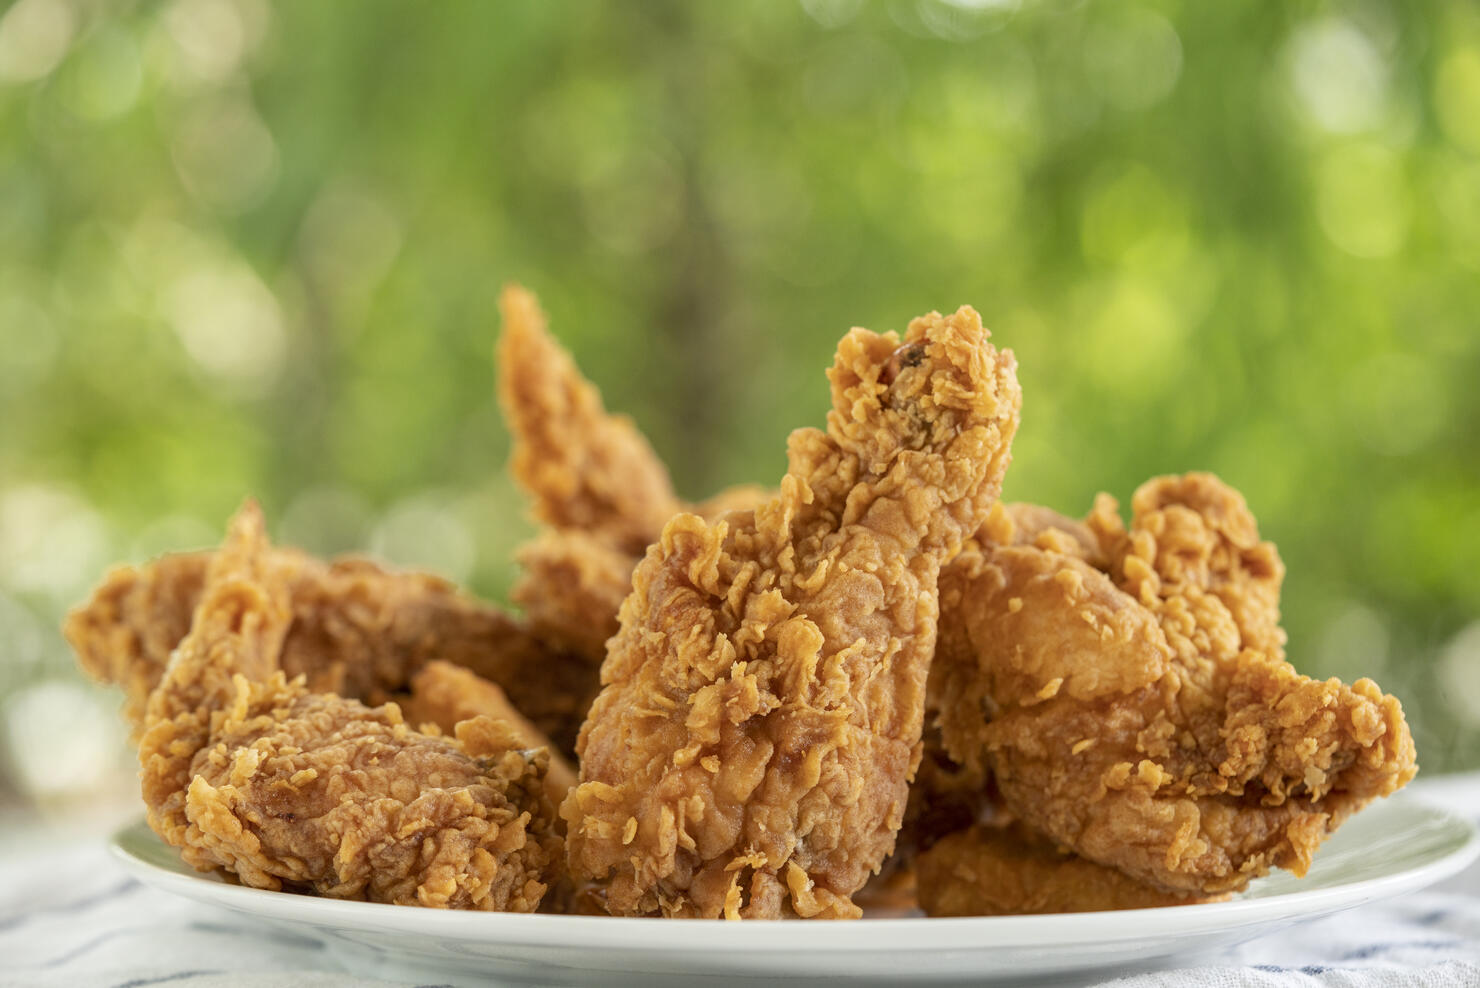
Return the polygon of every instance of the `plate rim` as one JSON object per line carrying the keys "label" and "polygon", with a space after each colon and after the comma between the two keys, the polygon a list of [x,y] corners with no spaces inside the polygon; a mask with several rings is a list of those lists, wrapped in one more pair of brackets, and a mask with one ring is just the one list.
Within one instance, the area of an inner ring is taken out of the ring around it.
{"label": "plate rim", "polygon": [[[1425,814],[1429,823],[1460,828],[1464,838],[1445,854],[1411,868],[1340,884],[1256,898],[1202,904],[1084,913],[973,917],[893,917],[819,923],[759,922],[726,923],[713,920],[449,911],[267,891],[173,870],[143,858],[125,844],[131,838],[161,840],[141,817],[114,830],[108,841],[109,852],[135,879],[153,887],[269,921],[304,923],[318,927],[479,940],[525,945],[652,951],[650,932],[656,922],[671,934],[682,928],[683,937],[664,937],[687,951],[738,951],[763,946],[769,951],[869,950],[868,938],[878,937],[877,951],[898,950],[897,936],[906,934],[911,950],[1087,945],[1143,939],[1152,928],[1159,938],[1173,940],[1293,919],[1313,918],[1425,887],[1459,873],[1480,857],[1480,826],[1475,821],[1419,797],[1401,796],[1366,809],[1366,815],[1407,811]],[[1090,917],[1095,933],[1086,936],[1086,917]]]}

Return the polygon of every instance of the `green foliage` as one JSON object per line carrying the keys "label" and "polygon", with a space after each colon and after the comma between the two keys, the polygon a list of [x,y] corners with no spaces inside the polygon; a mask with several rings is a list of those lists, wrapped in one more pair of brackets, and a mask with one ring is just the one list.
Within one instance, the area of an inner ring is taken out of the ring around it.
{"label": "green foliage", "polygon": [[[1480,765],[1480,637],[1464,634],[1480,603],[1480,17],[1468,3],[1337,3],[826,0],[732,4],[356,4],[197,0],[150,4],[22,0],[0,19],[0,614],[27,613],[49,628],[113,559],[211,539],[244,494],[261,497],[283,536],[324,552],[363,548],[442,569],[497,598],[513,576],[510,550],[529,529],[503,469],[508,444],[493,396],[491,356],[499,284],[516,278],[539,292],[557,331],[616,408],[639,420],[689,496],[781,473],[786,432],[825,413],[822,369],[846,327],[901,328],[914,313],[971,302],[1020,360],[1025,418],[1006,495],[1081,513],[1102,488],[1122,498],[1153,473],[1210,468],[1241,489],[1289,564],[1285,605],[1293,661],[1312,675],[1374,676],[1405,701],[1427,770]],[[0,694],[72,673],[60,639],[45,632],[43,645],[0,653]]]}

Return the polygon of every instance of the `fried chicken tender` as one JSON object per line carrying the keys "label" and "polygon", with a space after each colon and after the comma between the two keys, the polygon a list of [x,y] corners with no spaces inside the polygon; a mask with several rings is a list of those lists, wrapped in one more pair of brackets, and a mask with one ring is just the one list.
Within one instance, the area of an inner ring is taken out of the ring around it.
{"label": "fried chicken tender", "polygon": [[545,787],[553,805],[557,805],[577,782],[574,770],[548,739],[510,703],[502,689],[468,669],[438,660],[427,663],[411,680],[409,696],[398,698],[405,720],[414,725],[433,725],[444,734],[454,734],[459,723],[481,716],[504,722],[511,729],[520,747],[526,749],[545,748],[551,752],[545,778]]}
{"label": "fried chicken tender", "polygon": [[1087,522],[1093,545],[1063,532],[1038,532],[1032,545],[998,534],[965,549],[941,580],[942,620],[932,692],[940,700],[943,745],[956,762],[993,774],[1007,807],[1027,824],[1083,857],[1168,892],[1201,895],[1241,889],[1274,866],[1303,874],[1320,842],[1352,812],[1407,783],[1416,772],[1413,742],[1398,702],[1365,678],[1350,686],[1301,676],[1286,662],[1277,602],[1284,569],[1272,543],[1262,542],[1242,496],[1210,474],[1155,478],[1135,492],[1129,529],[1109,496],[1101,494]]}
{"label": "fried chicken tender", "polygon": [[1138,882],[1115,869],[1093,863],[1062,850],[1020,824],[1005,826],[978,825],[946,836],[919,857],[917,864],[917,899],[927,915],[934,917],[986,916],[1098,911],[1188,905],[1227,897],[1170,893]]}
{"label": "fried chicken tender", "polygon": [[533,911],[559,863],[561,844],[551,829],[554,811],[542,788],[547,753],[522,751],[513,729],[485,716],[457,724],[455,739],[418,733],[405,723],[395,703],[375,708],[330,694],[310,692],[301,679],[286,680],[280,665],[292,618],[290,583],[279,556],[268,551],[260,512],[250,504],[234,520],[225,547],[211,561],[191,627],[149,699],[140,751],[142,787],[151,827],[197,869],[223,868],[254,888],[310,890],[326,896],[450,908]]}
{"label": "fried chicken tender", "polygon": [[599,687],[598,668],[605,656],[607,640],[616,633],[618,608],[631,590],[632,572],[669,518],[689,510],[711,521],[727,511],[749,509],[773,493],[749,484],[728,488],[705,502],[689,505],[675,495],[667,468],[629,418],[607,413],[596,386],[583,376],[571,357],[549,334],[545,317],[533,295],[515,284],[505,288],[499,300],[505,326],[497,348],[499,397],[514,441],[511,468],[516,482],[533,497],[535,518],[547,528],[516,553],[523,572],[511,593],[538,637],[590,660],[588,701]]}
{"label": "fried chicken tender", "polygon": [[638,568],[602,671],[603,687],[580,734],[581,783],[562,804],[571,874],[604,884],[613,914],[700,917],[856,917],[851,897],[890,852],[903,814],[908,780],[918,762],[926,674],[935,640],[939,567],[981,523],[1000,488],[1021,401],[1012,354],[993,349],[976,313],[965,306],[949,318],[934,313],[911,322],[905,340],[855,329],[842,340],[830,375],[833,404],[826,430],[798,429],[788,443],[789,467],[778,494],[748,512],[732,512],[711,523],[689,512],[673,517]]}
{"label": "fried chicken tender", "polygon": [[[422,573],[390,571],[364,558],[345,558],[326,563],[293,549],[273,548],[274,564],[285,573],[292,614],[280,661],[287,677],[305,676],[309,690],[370,701],[407,688],[413,674],[432,658],[450,661],[499,684],[512,702],[564,750],[573,752],[575,736],[595,689],[580,658],[544,644],[511,616],[469,598],[443,579]],[[210,551],[167,555],[143,566],[120,566],[110,572],[88,602],[70,613],[63,630],[85,672],[101,682],[121,684],[125,692],[125,716],[138,737],[149,694],[160,678],[171,653],[188,631],[212,556]]]}

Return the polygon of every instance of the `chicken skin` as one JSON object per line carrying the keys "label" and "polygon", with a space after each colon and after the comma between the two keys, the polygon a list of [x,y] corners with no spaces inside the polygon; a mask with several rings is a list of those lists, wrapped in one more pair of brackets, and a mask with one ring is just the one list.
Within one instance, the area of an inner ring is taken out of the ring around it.
{"label": "chicken skin", "polygon": [[1300,676],[1286,661],[1277,605],[1284,568],[1271,542],[1262,542],[1242,496],[1209,474],[1152,479],[1134,494],[1130,528],[1120,520],[1114,500],[1102,494],[1087,522],[1094,543],[1057,528],[1026,544],[1011,534],[969,545],[941,580],[942,622],[931,693],[939,699],[942,744],[955,762],[992,775],[1008,809],[1026,824],[1087,859],[1166,892],[1201,895],[1237,890],[1275,866],[1303,874],[1320,842],[1348,815],[1405,784],[1416,773],[1413,743],[1398,702],[1365,678],[1350,686]]}
{"label": "chicken skin", "polygon": [[[412,676],[432,658],[453,662],[499,684],[512,702],[564,750],[573,752],[575,736],[595,688],[586,682],[585,663],[569,652],[545,645],[511,616],[469,598],[445,580],[427,574],[389,570],[362,558],[345,558],[326,563],[293,549],[273,548],[273,557],[287,580],[292,614],[280,660],[287,677],[304,676],[311,690],[371,701],[407,688]],[[63,630],[85,672],[101,682],[120,684],[125,690],[125,717],[138,737],[149,693],[157,685],[171,653],[185,636],[200,598],[211,552],[166,555],[144,566],[120,566],[111,571],[87,603],[71,612]]]}
{"label": "chicken skin", "polygon": [[546,751],[526,752],[509,726],[484,716],[459,723],[454,738],[421,734],[405,723],[395,703],[374,708],[285,679],[281,667],[282,647],[293,619],[288,575],[267,545],[259,512],[250,504],[234,521],[225,547],[211,559],[190,628],[148,701],[140,752],[142,786],[151,827],[197,869],[223,868],[254,888],[309,890],[325,896],[447,908],[533,911],[559,865],[560,842],[551,829],[554,811],[542,788]]}
{"label": "chicken skin", "polygon": [[903,815],[907,783],[918,761],[926,675],[934,645],[939,567],[981,523],[1000,488],[1021,401],[1012,354],[993,349],[976,313],[965,306],[949,318],[934,314],[912,321],[905,340],[855,329],[841,341],[831,377],[833,404],[826,431],[799,429],[789,439],[789,469],[778,494],[747,512],[730,512],[712,523],[688,512],[671,518],[637,570],[602,672],[603,687],[580,734],[581,783],[562,804],[572,876],[606,885],[608,908],[615,914],[702,917],[854,917],[860,912],[850,899],[890,852]]}

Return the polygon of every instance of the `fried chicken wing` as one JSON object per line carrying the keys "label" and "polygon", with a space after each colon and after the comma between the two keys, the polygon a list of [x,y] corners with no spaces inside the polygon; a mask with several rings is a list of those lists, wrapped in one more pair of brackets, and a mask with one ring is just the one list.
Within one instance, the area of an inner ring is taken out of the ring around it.
{"label": "fried chicken wing", "polygon": [[309,688],[282,675],[281,653],[293,619],[289,575],[267,545],[259,512],[250,504],[234,521],[226,546],[211,560],[190,629],[149,698],[140,750],[142,787],[151,827],[198,869],[225,868],[254,888],[311,890],[326,896],[450,908],[533,911],[556,869],[561,843],[551,829],[553,810],[542,788],[546,751],[524,752],[512,728],[485,716],[458,724],[456,738],[422,735],[406,725],[395,703],[376,708]]}
{"label": "fried chicken wing", "polygon": [[[595,690],[582,659],[541,642],[517,621],[495,608],[475,602],[446,581],[423,573],[390,571],[366,559],[346,558],[327,563],[292,549],[273,548],[274,563],[285,572],[292,614],[280,660],[286,676],[305,676],[309,689],[369,701],[406,688],[414,673],[433,658],[467,667],[500,685],[512,702],[566,751],[573,751],[575,735]],[[188,631],[212,553],[170,554],[140,567],[115,567],[87,603],[71,612],[63,629],[83,669],[100,682],[121,684],[125,692],[125,716],[138,736],[149,694],[159,680],[170,654]]]}
{"label": "fried chicken wing", "polygon": [[568,353],[549,336],[544,315],[531,292],[512,284],[500,294],[503,331],[498,344],[499,391],[506,419],[514,439],[511,465],[516,481],[534,496],[536,519],[552,528],[582,530],[635,557],[641,555],[657,531],[682,506],[673,491],[667,470],[629,418],[608,413],[595,386],[583,377]]}
{"label": "fried chicken wing", "polygon": [[1138,882],[1115,869],[1099,865],[1064,851],[1019,824],[1004,826],[979,825],[946,836],[917,858],[917,897],[927,915],[937,917],[981,916],[1083,912],[1175,906],[1215,900],[1226,897],[1171,893]]}
{"label": "fried chicken wing", "polygon": [[696,505],[685,504],[674,493],[667,468],[629,418],[606,412],[597,387],[583,376],[570,355],[549,335],[545,318],[532,294],[513,284],[500,297],[504,329],[498,345],[499,393],[513,440],[511,467],[516,482],[533,497],[535,518],[547,528],[516,553],[523,571],[511,594],[540,638],[589,659],[590,696],[594,694],[608,639],[616,632],[619,605],[631,590],[631,575],[647,546],[657,539],[666,520],[685,510],[711,520],[728,511],[749,509],[773,493],[754,485],[733,486]]}
{"label": "fried chicken wing", "polygon": [[859,915],[850,898],[890,852],[903,813],[908,779],[918,761],[926,673],[934,644],[939,566],[981,523],[1000,488],[1021,403],[1012,355],[992,348],[976,313],[965,306],[950,318],[934,314],[912,321],[905,340],[855,329],[842,340],[830,375],[833,403],[826,430],[798,429],[788,442],[789,467],[778,494],[748,512],[732,512],[711,523],[687,512],[671,519],[638,568],[602,672],[603,687],[580,734],[581,783],[563,803],[572,876],[606,884],[608,909],[617,914],[707,917],[846,917]]}
{"label": "fried chicken wing", "polygon": [[[885,873],[908,868],[914,856],[944,836],[977,824],[1000,826],[1003,808],[991,776],[984,763],[963,764],[950,757],[941,740],[940,720],[944,712],[966,711],[968,716],[978,716],[971,704],[957,704],[943,681],[944,667],[933,663],[928,681],[922,762],[911,785],[906,815],[894,853],[886,864]],[[991,507],[986,520],[963,552],[961,565],[969,566],[981,556],[982,546],[1026,545],[1094,561],[1104,557],[1093,532],[1083,523],[1036,504],[998,502]],[[941,635],[960,634],[961,623],[953,620],[951,609],[959,604],[943,591]],[[942,591],[948,590],[956,581],[943,576]]]}
{"label": "fried chicken wing", "polygon": [[1049,535],[1049,547],[1006,539],[970,545],[941,579],[942,619],[932,693],[941,700],[941,740],[954,761],[993,774],[1008,808],[1032,827],[1085,858],[1172,893],[1210,894],[1239,889],[1274,866],[1303,873],[1320,841],[1353,811],[1407,783],[1416,772],[1413,743],[1398,702],[1365,678],[1349,686],[1300,676],[1286,661],[1277,605],[1284,569],[1272,544],[1261,541],[1242,496],[1209,474],[1156,478],[1136,492],[1129,529],[1120,520],[1113,500],[1102,494],[1087,523],[1097,550],[1074,538]]}

